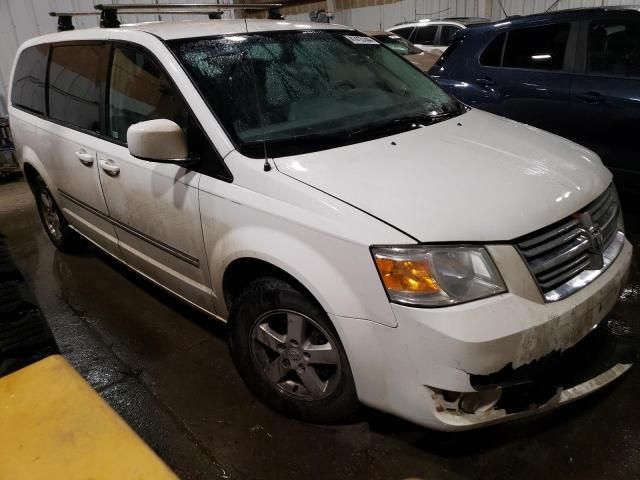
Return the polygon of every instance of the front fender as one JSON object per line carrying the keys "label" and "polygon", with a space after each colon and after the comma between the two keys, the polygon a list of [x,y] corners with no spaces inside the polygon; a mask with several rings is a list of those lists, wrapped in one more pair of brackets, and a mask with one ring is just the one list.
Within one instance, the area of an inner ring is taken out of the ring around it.
{"label": "front fender", "polygon": [[[371,244],[408,242],[403,235],[360,211],[279,173],[266,174],[260,171],[258,179],[267,182],[274,182],[273,194],[267,195],[237,184],[231,184],[204,177],[200,184],[200,206],[205,246],[211,274],[216,313],[225,318],[228,314],[223,292],[223,280],[226,269],[235,260],[247,258],[264,261],[288,273],[304,286],[328,313],[345,317],[365,319],[389,326],[396,326],[396,321],[369,250]],[[275,198],[275,194],[288,197],[287,201]],[[242,176],[234,171],[234,179]]]}
{"label": "front fender", "polygon": [[[223,271],[235,260],[247,258],[262,260],[285,271],[307,288],[327,313],[343,312],[342,316],[370,319],[389,326],[395,326],[395,319],[379,280],[367,248],[360,249],[343,244],[324,250],[322,244],[326,245],[329,241],[309,242],[293,235],[262,226],[248,226],[235,229],[217,241],[210,250],[212,259],[219,261],[213,271],[222,272],[222,275],[213,275],[213,291],[222,292]],[[373,304],[380,304],[377,312],[372,309]],[[256,239],[260,240],[256,246]]]}

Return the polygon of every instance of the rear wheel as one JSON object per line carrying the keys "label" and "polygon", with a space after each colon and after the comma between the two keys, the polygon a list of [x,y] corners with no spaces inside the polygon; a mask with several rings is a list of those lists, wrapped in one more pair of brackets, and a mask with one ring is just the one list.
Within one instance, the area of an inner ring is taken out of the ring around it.
{"label": "rear wheel", "polygon": [[254,282],[241,294],[232,311],[230,322],[230,343],[232,355],[237,367],[248,386],[259,399],[276,411],[306,421],[321,423],[343,422],[351,418],[359,406],[348,360],[337,334],[323,311],[313,302],[286,282],[273,278],[263,278]]}
{"label": "rear wheel", "polygon": [[72,253],[81,250],[84,244],[80,235],[73,231],[69,226],[42,177],[36,176],[32,183],[33,192],[35,196],[38,212],[46,233],[54,245],[60,250],[67,253]]}

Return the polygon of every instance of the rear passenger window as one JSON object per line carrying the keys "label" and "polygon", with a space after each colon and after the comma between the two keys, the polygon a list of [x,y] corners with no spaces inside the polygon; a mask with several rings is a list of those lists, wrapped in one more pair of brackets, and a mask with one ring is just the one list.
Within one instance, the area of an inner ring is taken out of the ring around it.
{"label": "rear passenger window", "polygon": [[59,45],[53,47],[49,72],[49,114],[50,118],[61,121],[78,128],[94,132],[100,132],[100,102],[104,89],[108,59],[109,46],[105,43],[93,44]]}
{"label": "rear passenger window", "polygon": [[604,20],[592,22],[589,28],[588,41],[588,72],[593,73],[636,77],[640,77],[640,22],[634,21]]}
{"label": "rear passenger window", "polygon": [[570,29],[570,23],[558,24],[508,31],[502,65],[504,67],[544,70],[561,70],[563,66],[566,47]]}
{"label": "rear passenger window", "polygon": [[447,46],[451,44],[455,36],[460,30],[460,28],[454,26],[448,25],[443,25],[441,28],[440,41],[440,45]]}
{"label": "rear passenger window", "polygon": [[424,45],[433,45],[438,27],[436,26],[426,26],[422,27],[418,27],[416,32],[414,36],[411,41],[414,43]]}
{"label": "rear passenger window", "polygon": [[503,48],[505,39],[507,34],[504,32],[496,37],[487,47],[481,55],[480,58],[480,63],[485,66],[497,67],[501,65]]}
{"label": "rear passenger window", "polygon": [[49,46],[45,44],[26,48],[21,54],[15,69],[11,94],[11,101],[14,106],[21,107],[36,113],[44,114],[46,109],[45,104],[45,80]]}
{"label": "rear passenger window", "polygon": [[145,53],[135,48],[115,46],[113,61],[110,80],[108,113],[109,117],[109,135],[114,139],[126,142],[127,130],[132,124],[153,119],[170,119],[185,129],[187,125],[188,115],[182,100],[164,72],[158,64]]}

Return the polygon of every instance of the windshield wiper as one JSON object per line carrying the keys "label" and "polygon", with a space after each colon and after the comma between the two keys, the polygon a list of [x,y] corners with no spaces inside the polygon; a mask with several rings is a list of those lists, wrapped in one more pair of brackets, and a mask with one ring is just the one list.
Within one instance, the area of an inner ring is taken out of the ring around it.
{"label": "windshield wiper", "polygon": [[370,136],[374,135],[399,133],[435,123],[451,118],[460,114],[458,110],[434,115],[425,113],[396,118],[376,124],[366,126],[352,131],[349,135],[352,138],[360,138],[364,136]]}
{"label": "windshield wiper", "polygon": [[302,146],[306,148],[311,146],[329,148],[387,135],[403,132],[442,121],[461,114],[465,111],[460,109],[433,115],[434,114],[423,113],[399,117],[378,123],[367,125],[351,131],[343,131],[324,133],[301,133],[287,137],[259,139],[242,142],[242,148],[250,151],[265,148],[272,149],[282,154],[289,150]]}
{"label": "windshield wiper", "polygon": [[305,149],[309,147],[317,147],[324,148],[343,145],[349,143],[350,137],[346,131],[339,133],[331,133],[323,134],[315,133],[294,135],[290,137],[271,139],[267,138],[263,140],[254,140],[243,142],[241,148],[250,151],[266,148],[270,150],[270,155],[294,153],[296,149],[301,147]]}
{"label": "windshield wiper", "polygon": [[346,131],[341,133],[314,133],[293,135],[289,137],[276,138],[272,139],[268,138],[257,140],[243,142],[243,146],[251,147],[264,145],[263,143],[269,146],[277,147],[285,145],[305,143],[320,144],[340,142],[349,139],[349,135]]}

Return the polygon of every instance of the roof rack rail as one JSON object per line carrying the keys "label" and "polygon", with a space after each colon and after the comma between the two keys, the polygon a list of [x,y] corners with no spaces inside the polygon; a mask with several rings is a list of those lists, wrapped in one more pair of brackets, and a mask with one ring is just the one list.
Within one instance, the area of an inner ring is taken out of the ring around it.
{"label": "roof rack rail", "polygon": [[50,17],[58,17],[58,31],[68,31],[74,29],[71,17],[78,16],[100,15],[100,28],[117,28],[121,25],[117,18],[118,14],[133,14],[137,15],[156,14],[206,14],[211,19],[220,19],[224,9],[255,10],[268,10],[280,8],[283,4],[277,3],[227,4],[216,3],[174,3],[170,4],[97,4],[93,7],[99,11],[91,12],[49,12]]}

